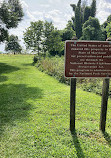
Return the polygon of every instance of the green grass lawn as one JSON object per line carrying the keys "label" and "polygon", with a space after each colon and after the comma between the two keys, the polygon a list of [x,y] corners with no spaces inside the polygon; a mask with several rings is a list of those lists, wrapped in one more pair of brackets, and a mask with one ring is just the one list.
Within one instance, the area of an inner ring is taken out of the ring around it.
{"label": "green grass lawn", "polygon": [[76,130],[74,134],[71,134],[69,127],[70,120],[69,116],[70,112],[70,87],[66,85],[60,83],[55,79],[39,71],[38,71],[36,67],[32,66],[33,55],[0,55],[0,158],[66,158],[111,158],[111,101],[109,98],[108,107],[106,128],[106,132],[104,135],[99,129],[100,116],[101,104],[101,97],[96,95],[92,93],[85,92],[77,88],[76,107]]}

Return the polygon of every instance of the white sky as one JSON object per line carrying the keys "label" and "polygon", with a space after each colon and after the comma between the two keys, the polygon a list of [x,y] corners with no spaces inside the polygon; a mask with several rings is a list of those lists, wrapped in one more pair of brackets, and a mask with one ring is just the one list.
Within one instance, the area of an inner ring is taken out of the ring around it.
{"label": "white sky", "polygon": [[[19,25],[18,28],[10,30],[10,34],[13,34],[18,36],[21,41],[21,44],[23,44],[23,39],[22,41],[23,35],[23,30],[24,32],[26,28],[30,26],[30,22],[32,21],[43,20],[52,21],[55,27],[59,28],[57,29],[64,29],[67,23],[69,19],[70,20],[73,15],[72,7],[70,7],[70,4],[77,4],[78,0],[20,0],[21,3],[24,11],[25,16],[24,17],[22,21]],[[99,20],[101,25],[104,22],[111,13],[111,0],[96,0],[97,2],[97,14],[96,16]],[[4,49],[4,45],[1,45],[0,43],[0,51],[3,51]],[[87,0],[88,4],[89,4],[93,1],[91,0]],[[0,0],[1,3],[2,0]]]}

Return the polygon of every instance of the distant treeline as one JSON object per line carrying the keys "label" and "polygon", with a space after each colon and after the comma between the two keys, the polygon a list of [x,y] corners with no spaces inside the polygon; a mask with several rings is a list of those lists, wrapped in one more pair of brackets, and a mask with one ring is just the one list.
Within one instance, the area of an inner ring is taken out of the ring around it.
{"label": "distant treeline", "polygon": [[106,21],[105,21],[101,26],[99,21],[96,17],[95,19],[96,13],[96,0],[92,0],[92,2],[90,6],[87,6],[87,4],[85,0],[82,2],[79,0],[77,4],[71,4],[71,6],[74,12],[74,15],[71,20],[69,20],[64,30],[59,30],[56,28],[54,26],[52,22],[45,21],[45,22],[40,20],[35,22],[31,22],[30,28],[29,26],[24,33],[24,39],[26,46],[26,48],[31,50],[35,52],[37,52],[38,55],[42,53],[44,56],[48,53],[53,56],[55,55],[59,55],[60,56],[64,54],[64,41],[67,40],[71,40],[75,35],[78,39],[83,40],[97,40],[104,41],[108,38],[111,37],[111,15],[109,15]]}

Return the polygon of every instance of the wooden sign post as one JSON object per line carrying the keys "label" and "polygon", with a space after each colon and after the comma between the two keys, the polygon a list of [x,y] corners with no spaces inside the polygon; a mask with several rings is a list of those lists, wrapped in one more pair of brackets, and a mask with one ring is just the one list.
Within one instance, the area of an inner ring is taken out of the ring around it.
{"label": "wooden sign post", "polygon": [[[104,79],[103,82],[102,97],[101,108],[100,123],[100,130],[102,130],[102,132],[105,132],[106,122],[107,108],[108,99],[109,93],[109,79]],[[111,41],[111,39],[107,39],[107,41]]]}
{"label": "wooden sign post", "polygon": [[70,131],[75,130],[75,112],[76,84],[76,78],[104,78],[103,93],[102,102],[100,128],[103,131],[105,131],[106,114],[107,108],[108,93],[109,85],[109,79],[111,76],[111,42],[109,41],[85,41],[69,40],[71,41],[66,41],[65,50],[65,77],[67,77],[71,78],[71,82],[70,99]]}
{"label": "wooden sign post", "polygon": [[100,130],[102,130],[102,132],[105,132],[106,120],[107,110],[107,106],[109,91],[109,79],[104,79],[103,82],[102,96],[101,110],[100,121]]}
{"label": "wooden sign post", "polygon": [[[76,106],[75,108],[76,104],[76,78],[71,78],[70,81],[70,131],[74,131],[75,129],[75,110]],[[75,38],[72,40],[76,40],[77,42],[77,37],[73,37]]]}
{"label": "wooden sign post", "polygon": [[75,112],[76,98],[76,78],[71,78],[70,83],[70,129],[71,131],[75,130]]}

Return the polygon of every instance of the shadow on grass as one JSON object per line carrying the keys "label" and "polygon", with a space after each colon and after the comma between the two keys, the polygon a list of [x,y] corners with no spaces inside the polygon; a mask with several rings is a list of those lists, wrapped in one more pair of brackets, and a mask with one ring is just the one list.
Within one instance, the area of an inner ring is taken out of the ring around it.
{"label": "shadow on grass", "polygon": [[3,132],[5,127],[5,125],[9,125],[9,124],[13,126],[13,125],[16,119],[17,120],[26,121],[27,119],[29,110],[30,110],[36,107],[34,107],[32,102],[35,101],[36,101],[37,98],[42,98],[42,96],[43,94],[41,89],[34,87],[28,87],[24,84],[7,84],[9,85],[4,84],[2,85],[0,85],[0,136]]}
{"label": "shadow on grass", "polygon": [[8,73],[19,70],[19,68],[14,66],[11,66],[5,63],[0,63],[0,74],[4,73]]}
{"label": "shadow on grass", "polygon": [[18,71],[20,69],[18,67],[12,66],[9,65],[4,63],[0,63],[0,82],[3,82],[8,80],[8,77],[6,76],[1,76],[2,73],[10,73],[14,71]]}
{"label": "shadow on grass", "polygon": [[107,142],[110,147],[111,145],[111,134],[110,136],[107,132],[103,132],[104,137]]}
{"label": "shadow on grass", "polygon": [[8,77],[6,76],[0,76],[0,82],[3,82],[8,80]]}
{"label": "shadow on grass", "polygon": [[71,132],[74,144],[77,154],[77,157],[80,158],[85,158],[84,154],[81,147],[80,143],[78,139],[76,130],[72,132]]}

